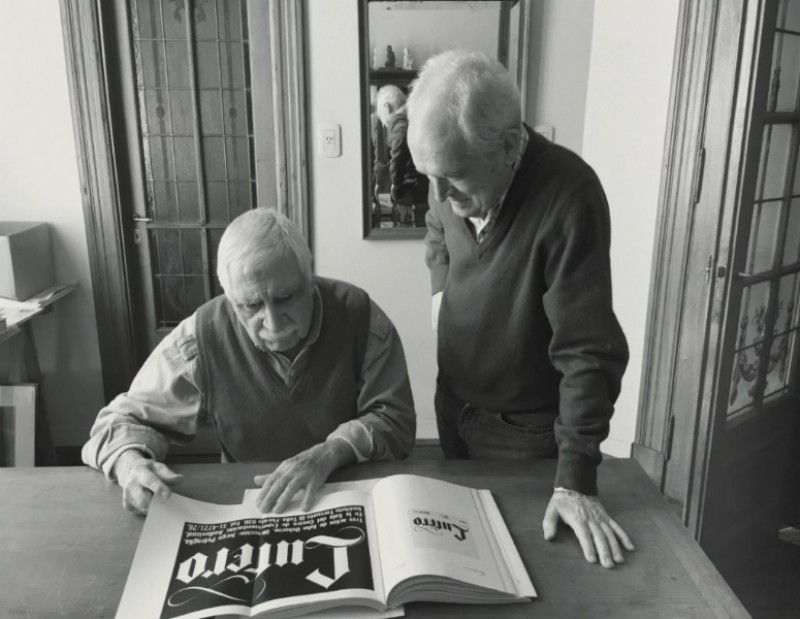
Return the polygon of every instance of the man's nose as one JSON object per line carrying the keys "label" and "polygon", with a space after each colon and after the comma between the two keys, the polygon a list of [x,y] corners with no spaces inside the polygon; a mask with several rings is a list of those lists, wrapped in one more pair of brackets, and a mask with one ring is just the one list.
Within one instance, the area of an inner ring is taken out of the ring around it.
{"label": "man's nose", "polygon": [[435,199],[439,202],[444,202],[448,197],[450,189],[450,185],[446,178],[434,177],[429,177],[431,182],[433,185]]}
{"label": "man's nose", "polygon": [[280,329],[282,325],[283,317],[282,311],[278,307],[271,303],[265,302],[262,308],[262,314],[261,319],[264,327],[269,330],[273,330]]}

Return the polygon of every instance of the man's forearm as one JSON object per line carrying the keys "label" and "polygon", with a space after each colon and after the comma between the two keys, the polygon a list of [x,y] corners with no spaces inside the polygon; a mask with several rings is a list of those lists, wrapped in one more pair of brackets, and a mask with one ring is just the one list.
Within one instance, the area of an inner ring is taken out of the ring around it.
{"label": "man's forearm", "polygon": [[156,459],[163,459],[168,449],[168,439],[154,428],[145,425],[135,417],[117,412],[111,408],[113,404],[102,410],[91,431],[89,441],[82,447],[82,460],[87,465],[103,472],[109,479],[113,479],[112,469],[118,456],[127,450],[134,449],[152,456]]}
{"label": "man's forearm", "polygon": [[335,438],[330,438],[320,445],[320,457],[324,459],[327,468],[331,472],[345,465],[356,461],[356,455],[352,447],[346,440],[342,440]]}

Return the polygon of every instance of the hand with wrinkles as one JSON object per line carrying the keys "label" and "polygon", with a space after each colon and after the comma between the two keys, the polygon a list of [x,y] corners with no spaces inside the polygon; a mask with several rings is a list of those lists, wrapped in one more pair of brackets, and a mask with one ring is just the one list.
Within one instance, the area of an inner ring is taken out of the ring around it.
{"label": "hand with wrinkles", "polygon": [[556,490],[551,498],[544,517],[543,524],[544,538],[549,541],[555,538],[559,519],[572,528],[580,543],[586,560],[591,563],[596,563],[599,557],[601,565],[606,568],[613,568],[615,564],[624,563],[624,557],[620,543],[629,551],[634,551],[635,547],[627,534],[618,523],[609,516],[597,497],[582,494],[569,490]]}
{"label": "hand with wrinkles", "polygon": [[145,515],[155,494],[167,499],[171,493],[170,486],[176,484],[182,479],[182,475],[175,473],[164,464],[146,457],[139,451],[135,449],[128,449],[120,455],[113,467],[113,474],[123,491],[123,505],[126,510]]}
{"label": "hand with wrinkles", "polygon": [[256,503],[260,511],[279,513],[284,511],[297,493],[301,493],[301,502],[300,509],[307,512],[313,504],[319,489],[335,469],[355,460],[355,455],[348,443],[342,440],[333,439],[312,447],[284,461],[270,474],[258,475],[254,478],[255,484],[261,486],[256,499]]}

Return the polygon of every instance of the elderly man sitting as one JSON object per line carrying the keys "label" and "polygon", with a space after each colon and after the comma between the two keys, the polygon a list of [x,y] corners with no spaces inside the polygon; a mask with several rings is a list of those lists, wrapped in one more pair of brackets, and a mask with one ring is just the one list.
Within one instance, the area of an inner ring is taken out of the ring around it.
{"label": "elderly man sitting", "polygon": [[282,511],[299,491],[304,509],[310,507],[319,487],[336,468],[353,461],[405,458],[413,447],[416,421],[403,349],[394,325],[364,291],[348,283],[313,276],[311,251],[290,221],[272,209],[258,208],[237,217],[224,232],[219,245],[217,273],[225,294],[209,301],[181,323],[158,345],[139,371],[128,390],[101,410],[81,454],[85,463],[100,470],[123,488],[123,504],[129,510],[145,513],[154,494],[169,496],[170,486],[180,478],[163,463],[170,442],[187,443],[202,426],[214,424],[224,461],[283,461],[272,474],[256,476],[255,483],[261,486],[258,503],[262,511]]}

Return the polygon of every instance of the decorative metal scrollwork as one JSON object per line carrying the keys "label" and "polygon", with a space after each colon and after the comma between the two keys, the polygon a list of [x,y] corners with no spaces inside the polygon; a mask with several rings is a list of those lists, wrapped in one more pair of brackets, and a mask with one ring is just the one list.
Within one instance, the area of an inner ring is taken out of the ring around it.
{"label": "decorative metal scrollwork", "polygon": [[[206,18],[206,14],[204,6],[208,0],[194,0],[194,10],[197,22],[204,22]],[[185,9],[186,4],[186,0],[170,0],[175,7],[173,15],[178,22],[182,21],[182,15]]]}
{"label": "decorative metal scrollwork", "polygon": [[[770,375],[780,363],[778,374],[778,381],[783,382],[786,374],[788,353],[788,340],[795,304],[792,300],[787,308],[784,330],[783,334],[776,337],[777,325],[777,319],[772,328],[773,342],[772,350],[764,351],[763,344],[766,327],[766,305],[756,307],[753,317],[756,329],[751,346],[756,358],[752,361],[747,360],[747,328],[750,320],[746,314],[742,317],[737,346],[739,350],[736,356],[734,370],[732,378],[729,404],[733,405],[738,395],[739,382],[751,383],[748,394],[751,398],[755,398],[758,387],[758,380],[759,369],[763,361],[767,363],[766,377]],[[784,305],[783,301],[779,301],[777,311],[779,316]],[[766,390],[767,380],[760,388],[762,394]]]}

